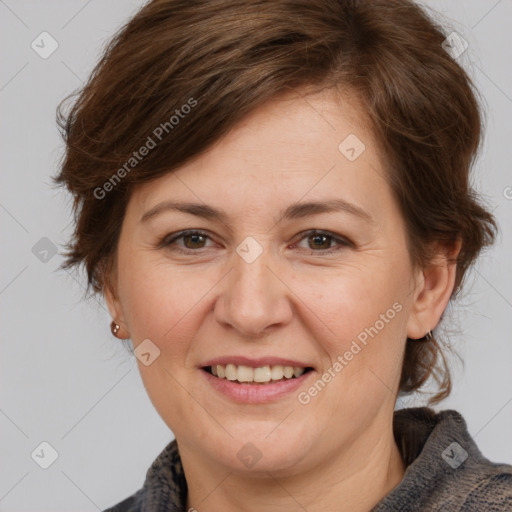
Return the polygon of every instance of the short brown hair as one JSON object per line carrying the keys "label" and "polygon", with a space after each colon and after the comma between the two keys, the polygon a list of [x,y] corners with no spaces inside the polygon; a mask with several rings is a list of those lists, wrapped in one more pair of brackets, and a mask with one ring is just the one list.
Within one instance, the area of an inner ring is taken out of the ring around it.
{"label": "short brown hair", "polygon": [[[74,196],[75,234],[68,246],[63,268],[84,264],[88,277],[88,288],[100,293],[107,284],[127,203],[133,186],[165,175],[208,149],[247,115],[264,103],[300,86],[353,90],[366,108],[389,171],[387,176],[406,223],[411,263],[422,268],[429,262],[428,248],[433,241],[452,243],[457,239],[462,240],[453,295],[458,293],[467,270],[482,248],[493,243],[498,228],[492,215],[478,201],[469,183],[469,172],[479,149],[482,120],[473,84],[465,71],[441,46],[447,35],[427,12],[409,0],[156,0],[147,3],[111,40],[99,62],[66,116],[62,101],[56,117],[67,148],[55,183],[66,186]],[[407,343],[399,391],[406,393],[419,389],[432,374],[437,381],[440,390],[429,402],[434,403],[448,395],[452,385],[444,353],[434,336],[431,341]],[[141,159],[134,159],[134,151],[156,137],[155,128],[160,127],[158,144]]]}

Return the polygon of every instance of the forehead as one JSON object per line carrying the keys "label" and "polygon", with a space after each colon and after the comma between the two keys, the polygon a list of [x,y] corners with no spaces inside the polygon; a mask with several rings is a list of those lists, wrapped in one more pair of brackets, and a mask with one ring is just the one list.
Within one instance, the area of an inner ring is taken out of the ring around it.
{"label": "forehead", "polygon": [[305,195],[309,200],[324,199],[326,194],[343,194],[344,199],[356,201],[366,194],[373,195],[373,201],[379,202],[378,194],[385,184],[383,166],[367,117],[357,97],[349,95],[341,96],[330,90],[314,94],[290,93],[265,104],[246,117],[206,152],[181,167],[154,181],[140,185],[134,191],[130,207],[146,211],[161,200],[178,199],[197,202],[215,202],[223,208],[264,209],[299,200]]}

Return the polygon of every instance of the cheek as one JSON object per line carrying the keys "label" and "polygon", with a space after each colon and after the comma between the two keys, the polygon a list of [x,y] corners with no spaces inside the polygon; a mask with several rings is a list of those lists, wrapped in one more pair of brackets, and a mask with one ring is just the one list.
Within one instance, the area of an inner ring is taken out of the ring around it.
{"label": "cheek", "polygon": [[149,257],[143,255],[138,259],[133,259],[124,266],[120,281],[120,290],[122,294],[123,308],[135,348],[143,340],[149,338],[164,353],[172,353],[176,361],[189,349],[199,327],[204,320],[205,310],[209,304],[216,285],[221,279],[223,274],[212,271],[202,271],[189,267],[173,265],[161,261],[154,261]]}
{"label": "cheek", "polygon": [[401,317],[399,310],[403,310],[404,285],[399,276],[394,275],[385,269],[371,271],[367,268],[352,268],[335,271],[320,284],[317,280],[311,280],[308,284],[302,283],[297,278],[295,287],[298,296],[303,298],[306,305],[321,319],[331,336],[326,336],[331,348],[339,351],[346,349],[346,344],[368,329],[376,324],[379,331],[389,331],[392,324],[401,324],[395,320]]}
{"label": "cheek", "polygon": [[364,403],[371,407],[385,399],[396,386],[400,373],[406,310],[406,275],[398,276],[389,270],[381,267],[380,272],[351,268],[349,272],[338,272],[329,278],[329,285],[322,288],[310,282],[309,297],[305,288],[300,292],[310,309],[308,314],[306,308],[299,314],[309,315],[313,324],[312,332],[325,353],[323,377],[334,385],[328,385],[331,403],[349,411],[353,405],[355,411]]}

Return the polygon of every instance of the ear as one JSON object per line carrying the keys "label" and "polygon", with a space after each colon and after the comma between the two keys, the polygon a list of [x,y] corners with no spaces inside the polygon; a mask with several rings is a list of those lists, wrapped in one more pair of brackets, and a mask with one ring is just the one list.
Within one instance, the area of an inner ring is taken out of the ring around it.
{"label": "ear", "polygon": [[109,311],[113,321],[120,326],[116,336],[121,339],[127,339],[131,337],[126,323],[123,308],[117,292],[117,277],[115,269],[104,272],[103,285],[103,294]]}
{"label": "ear", "polygon": [[450,245],[438,243],[435,247],[435,256],[429,265],[420,271],[415,292],[415,298],[407,326],[407,337],[413,339],[423,338],[429,331],[435,328],[445,310],[453,290],[456,276],[456,260],[461,248],[461,240],[457,239]]}

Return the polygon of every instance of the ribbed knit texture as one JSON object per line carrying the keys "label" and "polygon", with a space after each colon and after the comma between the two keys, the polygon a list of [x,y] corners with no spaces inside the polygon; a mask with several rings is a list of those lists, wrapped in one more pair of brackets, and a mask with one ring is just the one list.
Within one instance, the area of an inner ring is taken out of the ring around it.
{"label": "ribbed knit texture", "polygon": [[[394,413],[394,435],[406,467],[402,481],[369,512],[512,512],[512,465],[491,462],[483,456],[468,432],[466,422],[460,414],[452,409],[437,413],[428,407],[400,409]],[[176,441],[174,440],[167,445],[148,470],[143,487],[133,495],[103,512],[186,512],[187,483],[185,479]]]}

